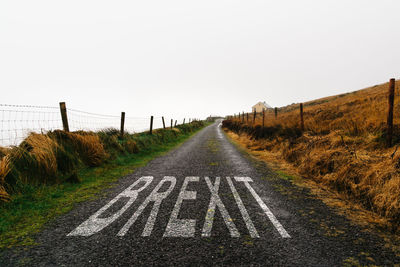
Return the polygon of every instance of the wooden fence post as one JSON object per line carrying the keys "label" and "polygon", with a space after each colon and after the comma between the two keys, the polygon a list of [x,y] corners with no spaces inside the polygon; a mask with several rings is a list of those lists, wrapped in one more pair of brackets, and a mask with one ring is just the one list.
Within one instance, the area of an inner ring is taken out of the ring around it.
{"label": "wooden fence post", "polygon": [[263,119],[262,124],[263,129],[265,126],[265,111],[263,108],[262,115],[262,121]]}
{"label": "wooden fence post", "polygon": [[301,131],[304,131],[304,125],[303,110],[303,103],[300,103],[300,115],[301,127]]}
{"label": "wooden fence post", "polygon": [[393,133],[393,113],[394,97],[395,83],[395,79],[390,79],[389,86],[388,108],[387,125],[387,147],[389,147],[392,145]]}
{"label": "wooden fence post", "polygon": [[255,124],[256,114],[256,110],[254,110],[253,119],[253,126]]}
{"label": "wooden fence post", "polygon": [[175,128],[177,124],[177,120],[175,120],[175,124],[174,126]]}
{"label": "wooden fence post", "polygon": [[60,110],[62,119],[63,127],[64,131],[69,132],[69,127],[67,115],[67,111],[65,102],[61,102],[59,104],[60,106]]}
{"label": "wooden fence post", "polygon": [[153,116],[151,116],[150,125],[150,135],[152,135],[153,125]]}
{"label": "wooden fence post", "polygon": [[121,112],[121,119],[120,134],[120,135],[121,140],[124,136],[124,130],[125,116],[125,112]]}
{"label": "wooden fence post", "polygon": [[275,115],[275,119],[276,119],[278,115],[278,110],[276,106],[274,109]]}
{"label": "wooden fence post", "polygon": [[173,127],[173,119],[171,119],[171,130]]}
{"label": "wooden fence post", "polygon": [[244,123],[244,110],[242,113],[242,123]]}
{"label": "wooden fence post", "polygon": [[248,124],[249,118],[249,114],[247,113],[246,112],[247,122]]}
{"label": "wooden fence post", "polygon": [[185,123],[185,117],[183,120],[183,126]]}
{"label": "wooden fence post", "polygon": [[163,115],[162,117],[162,121],[164,130],[166,128],[165,125],[165,121]]}

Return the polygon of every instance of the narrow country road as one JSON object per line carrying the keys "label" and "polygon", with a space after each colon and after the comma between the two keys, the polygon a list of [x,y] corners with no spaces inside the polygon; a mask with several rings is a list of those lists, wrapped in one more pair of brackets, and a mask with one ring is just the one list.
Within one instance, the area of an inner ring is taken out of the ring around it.
{"label": "narrow country road", "polygon": [[203,265],[253,265],[276,266],[341,266],[346,263],[389,265],[400,261],[384,244],[382,240],[352,224],[345,218],[336,214],[321,201],[314,198],[306,189],[297,187],[270,170],[262,163],[250,159],[229,142],[220,128],[220,120],[198,133],[179,147],[161,157],[157,158],[131,175],[121,179],[116,187],[110,189],[100,199],[80,204],[72,211],[60,217],[49,225],[36,237],[39,244],[27,250],[7,251],[2,256],[3,265],[56,266]]}

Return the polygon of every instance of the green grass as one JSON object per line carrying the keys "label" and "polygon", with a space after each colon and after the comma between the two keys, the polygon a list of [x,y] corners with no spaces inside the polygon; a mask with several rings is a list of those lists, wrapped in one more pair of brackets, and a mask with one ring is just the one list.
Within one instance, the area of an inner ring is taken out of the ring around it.
{"label": "green grass", "polygon": [[52,185],[32,185],[26,184],[18,194],[13,195],[10,202],[0,204],[0,249],[10,248],[16,246],[24,246],[35,245],[34,234],[39,232],[45,224],[58,216],[71,210],[77,203],[97,198],[101,196],[101,192],[106,188],[112,187],[119,178],[133,172],[139,167],[143,166],[156,157],[161,155],[180,144],[200,129],[195,131],[181,134],[175,138],[164,143],[154,143],[140,150],[138,153],[119,156],[115,159],[98,167],[89,167],[78,169],[78,176],[82,182],[76,184],[70,183],[64,183]]}

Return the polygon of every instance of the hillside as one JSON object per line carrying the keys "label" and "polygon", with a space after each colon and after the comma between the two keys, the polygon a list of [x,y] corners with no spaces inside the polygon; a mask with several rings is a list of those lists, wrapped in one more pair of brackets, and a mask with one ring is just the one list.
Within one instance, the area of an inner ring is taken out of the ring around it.
{"label": "hillside", "polygon": [[276,159],[295,168],[299,174],[307,179],[311,179],[338,192],[347,198],[352,200],[388,219],[396,228],[400,223],[400,153],[397,148],[400,144],[400,105],[399,84],[396,83],[394,109],[394,138],[392,147],[386,147],[385,143],[388,102],[388,82],[357,91],[324,98],[304,103],[304,133],[300,128],[299,104],[295,104],[280,108],[278,112],[279,117],[275,118],[273,110],[266,112],[263,128],[262,114],[258,114],[254,123],[252,113],[247,121],[247,116],[225,120],[223,126],[229,131],[232,137],[254,151],[259,151],[263,153],[265,158]]}

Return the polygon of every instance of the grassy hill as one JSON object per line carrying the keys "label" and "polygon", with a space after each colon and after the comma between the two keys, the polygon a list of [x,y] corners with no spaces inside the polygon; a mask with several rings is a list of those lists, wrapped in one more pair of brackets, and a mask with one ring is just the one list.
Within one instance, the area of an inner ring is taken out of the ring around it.
{"label": "grassy hill", "polygon": [[254,123],[251,115],[248,123],[246,118],[235,118],[223,121],[224,127],[236,135],[236,139],[243,143],[251,150],[264,151],[279,160],[294,167],[302,176],[327,186],[335,190],[344,196],[387,218],[397,227],[400,223],[400,152],[397,148],[400,144],[400,104],[399,83],[397,82],[395,92],[394,115],[394,146],[390,147],[385,146],[387,113],[388,107],[388,83],[378,85],[353,92],[319,99],[304,103],[304,119],[305,129],[303,133],[300,128],[299,104],[294,104],[280,108],[276,119],[273,110],[267,110],[263,127],[262,116],[258,114]]}

